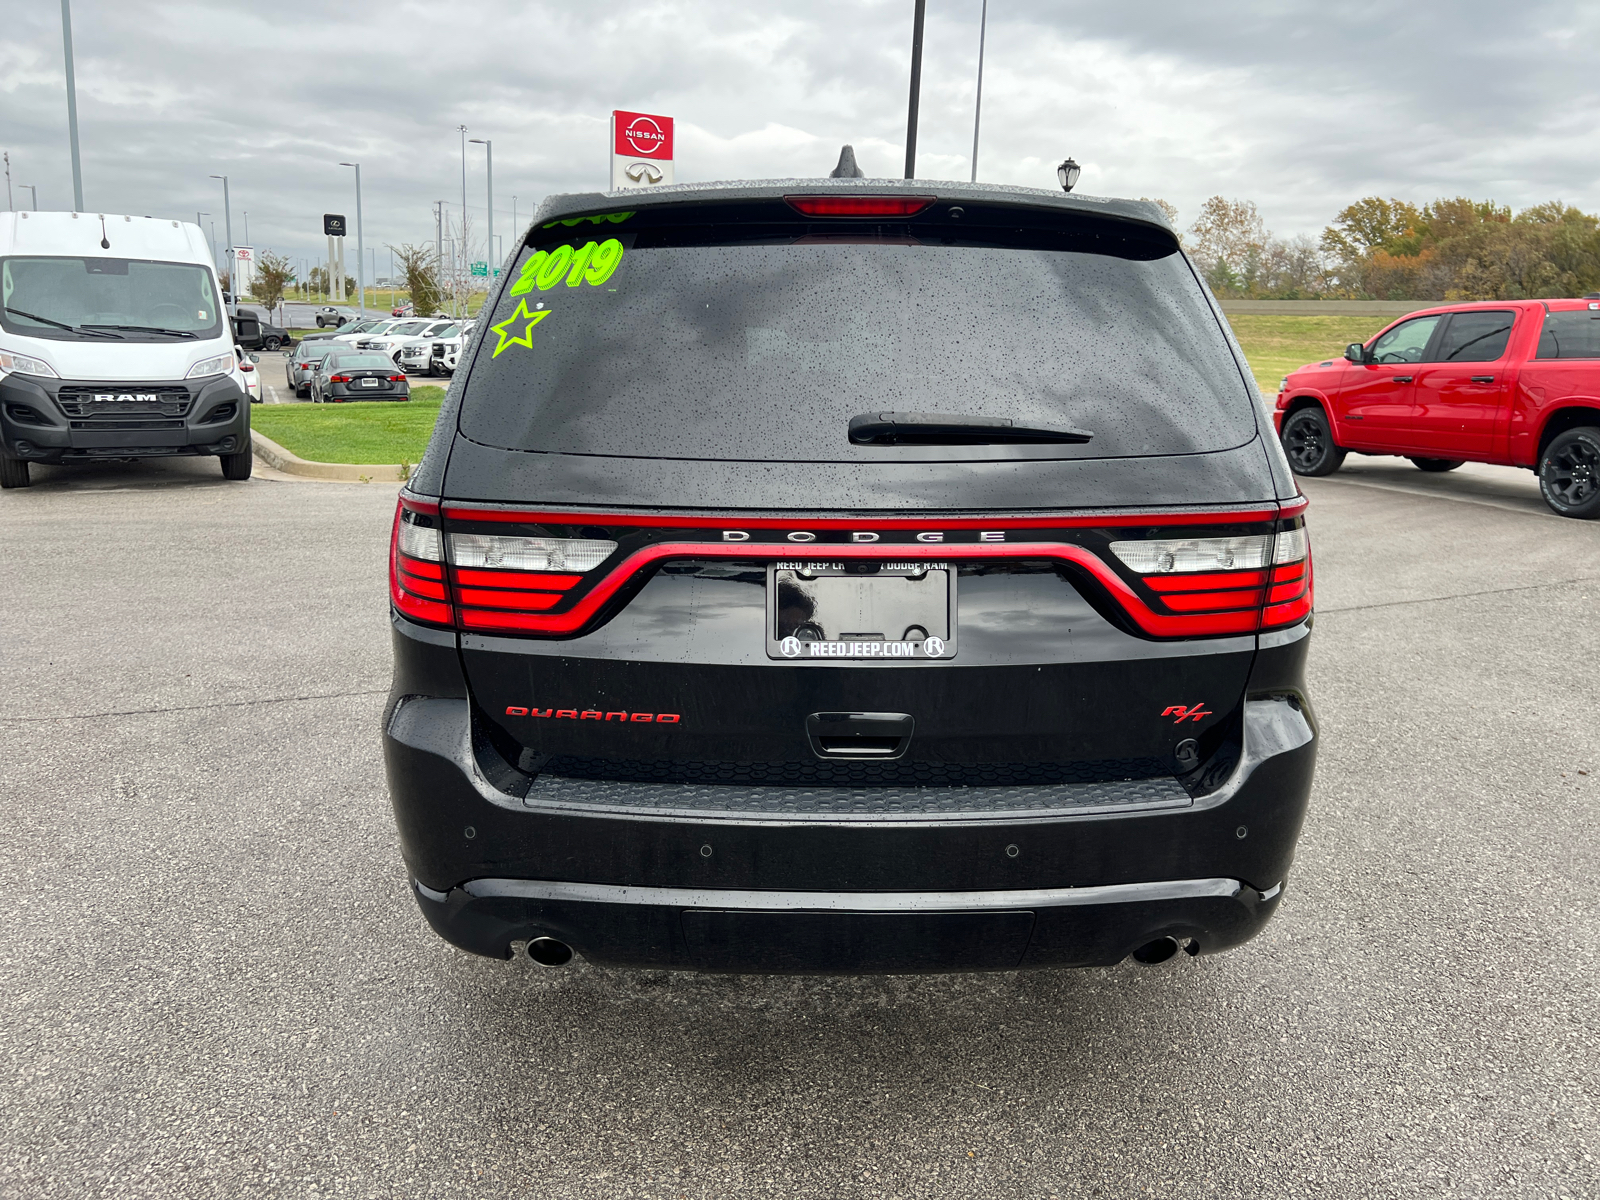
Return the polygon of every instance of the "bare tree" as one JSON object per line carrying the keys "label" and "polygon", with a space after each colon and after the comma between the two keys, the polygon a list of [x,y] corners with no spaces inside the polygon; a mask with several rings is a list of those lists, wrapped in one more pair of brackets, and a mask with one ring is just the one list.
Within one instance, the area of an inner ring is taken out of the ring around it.
{"label": "bare tree", "polygon": [[419,316],[428,315],[440,310],[443,298],[443,290],[440,279],[440,265],[435,247],[429,245],[419,246],[404,244],[389,247],[394,253],[409,292],[414,312]]}

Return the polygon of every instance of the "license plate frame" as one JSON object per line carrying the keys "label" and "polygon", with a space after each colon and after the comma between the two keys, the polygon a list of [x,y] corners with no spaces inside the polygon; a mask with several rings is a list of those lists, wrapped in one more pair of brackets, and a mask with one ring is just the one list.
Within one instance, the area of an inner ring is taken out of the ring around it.
{"label": "license plate frame", "polygon": [[374,377],[363,377],[360,382],[360,386],[364,388],[375,388],[379,387],[382,381]]}
{"label": "license plate frame", "polygon": [[[768,563],[766,585],[765,646],[768,658],[781,662],[860,663],[895,663],[948,661],[958,652],[957,570],[948,562],[881,562],[871,574],[860,571],[861,562],[819,561]],[[897,628],[875,628],[887,622]]]}

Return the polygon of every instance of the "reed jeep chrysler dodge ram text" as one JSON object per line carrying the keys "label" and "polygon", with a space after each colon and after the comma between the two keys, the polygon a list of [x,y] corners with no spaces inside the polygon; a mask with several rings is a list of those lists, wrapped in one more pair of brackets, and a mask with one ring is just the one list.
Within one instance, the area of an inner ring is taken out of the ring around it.
{"label": "reed jeep chrysler dodge ram text", "polygon": [[397,506],[390,568],[395,674],[383,730],[389,785],[415,899],[439,935],[475,953],[504,957],[521,941],[536,960],[775,972],[898,972],[1102,964],[1222,951],[1252,938],[1280,904],[1312,780],[1317,730],[1302,680],[1313,611],[1305,507],[1226,325],[1154,206],[1010,188],[875,180],[796,180],[553,197],[530,226],[463,359],[427,453]]}

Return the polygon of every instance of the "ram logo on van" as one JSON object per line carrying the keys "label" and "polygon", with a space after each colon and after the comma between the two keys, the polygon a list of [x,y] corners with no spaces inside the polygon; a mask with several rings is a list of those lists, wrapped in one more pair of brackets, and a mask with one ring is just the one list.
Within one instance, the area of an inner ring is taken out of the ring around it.
{"label": "ram logo on van", "polygon": [[94,393],[92,399],[96,402],[128,402],[132,403],[143,402],[153,403],[158,402],[159,396],[154,393]]}

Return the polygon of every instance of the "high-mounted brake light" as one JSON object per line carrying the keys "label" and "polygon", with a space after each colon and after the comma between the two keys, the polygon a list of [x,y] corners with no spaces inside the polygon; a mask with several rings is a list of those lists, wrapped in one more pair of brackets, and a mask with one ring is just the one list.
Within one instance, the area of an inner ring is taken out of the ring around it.
{"label": "high-mounted brake light", "polygon": [[814,195],[810,196],[786,196],[786,202],[806,216],[844,218],[897,216],[901,217],[914,215],[934,204],[935,196],[865,196],[843,195]]}

